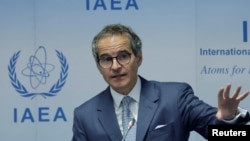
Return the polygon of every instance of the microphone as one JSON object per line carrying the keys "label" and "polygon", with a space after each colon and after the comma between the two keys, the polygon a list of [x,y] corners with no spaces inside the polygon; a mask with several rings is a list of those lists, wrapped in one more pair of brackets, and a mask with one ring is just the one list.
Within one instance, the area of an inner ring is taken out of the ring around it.
{"label": "microphone", "polygon": [[131,128],[134,126],[135,120],[133,117],[129,123],[128,128],[124,135],[123,136],[122,141],[125,141],[127,135]]}

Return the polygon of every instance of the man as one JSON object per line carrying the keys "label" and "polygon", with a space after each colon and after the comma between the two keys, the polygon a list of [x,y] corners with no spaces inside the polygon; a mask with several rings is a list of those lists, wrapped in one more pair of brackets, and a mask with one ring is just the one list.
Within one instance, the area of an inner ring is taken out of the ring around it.
{"label": "man", "polygon": [[[103,30],[94,37],[92,44],[92,52],[96,62],[97,67],[105,80],[109,86],[97,95],[75,109],[74,113],[73,130],[73,141],[117,141],[126,140],[131,137],[134,137],[133,141],[188,141],[189,136],[191,131],[196,131],[205,138],[209,137],[207,129],[209,124],[246,124],[250,119],[249,113],[246,110],[239,108],[239,104],[250,92],[245,92],[239,96],[241,86],[237,87],[236,91],[230,97],[230,84],[218,91],[218,107],[216,108],[209,105],[200,100],[195,96],[191,86],[185,83],[171,82],[165,82],[149,81],[138,74],[138,69],[141,65],[143,56],[141,48],[142,44],[140,39],[129,27],[119,24],[106,25]],[[122,104],[125,103],[122,98],[129,96],[129,111],[125,114]],[[127,116],[132,119],[132,124],[124,123]]]}

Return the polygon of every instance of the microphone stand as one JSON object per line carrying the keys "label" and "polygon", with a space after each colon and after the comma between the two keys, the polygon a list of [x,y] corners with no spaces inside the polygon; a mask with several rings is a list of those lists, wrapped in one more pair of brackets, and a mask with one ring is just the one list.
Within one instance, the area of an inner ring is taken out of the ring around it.
{"label": "microphone stand", "polygon": [[133,126],[135,122],[135,119],[133,117],[132,119],[129,123],[128,128],[124,135],[123,136],[122,141],[125,141],[127,135],[130,130]]}

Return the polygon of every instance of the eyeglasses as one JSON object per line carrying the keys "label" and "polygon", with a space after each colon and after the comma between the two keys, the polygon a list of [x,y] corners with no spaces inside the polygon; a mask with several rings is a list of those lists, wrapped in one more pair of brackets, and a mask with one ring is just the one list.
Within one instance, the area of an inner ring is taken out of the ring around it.
{"label": "eyeglasses", "polygon": [[108,55],[106,55],[100,56],[99,61],[98,60],[99,65],[103,68],[110,68],[113,64],[113,59],[115,58],[118,63],[123,66],[129,63],[131,58],[131,53],[127,52],[120,52],[116,57],[112,57]]}

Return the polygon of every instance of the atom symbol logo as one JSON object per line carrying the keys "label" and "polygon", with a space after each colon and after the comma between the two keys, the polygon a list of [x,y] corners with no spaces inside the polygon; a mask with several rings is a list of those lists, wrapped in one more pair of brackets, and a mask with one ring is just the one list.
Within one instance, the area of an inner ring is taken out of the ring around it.
{"label": "atom symbol logo", "polygon": [[[68,70],[69,66],[68,65],[67,60],[63,54],[57,50],[56,51],[57,56],[60,60],[61,68],[60,76],[56,83],[54,83],[48,92],[32,93],[29,92],[26,88],[19,80],[17,77],[16,70],[16,64],[21,52],[20,49],[18,52],[14,53],[10,60],[8,67],[9,75],[10,80],[12,85],[19,94],[23,97],[31,97],[31,99],[39,95],[45,98],[47,97],[56,96],[58,92],[60,92],[62,88],[65,84],[68,76]],[[37,88],[39,85],[47,83],[46,82],[47,77],[49,77],[51,71],[53,71],[55,67],[52,65],[47,63],[46,51],[44,47],[39,47],[34,55],[29,57],[29,62],[27,65],[27,67],[22,70],[22,74],[26,76],[30,77],[30,80],[32,88]],[[38,59],[39,53],[41,53],[44,57],[43,61],[40,60],[42,59]]]}
{"label": "atom symbol logo", "polygon": [[30,83],[32,88],[35,89],[41,85],[42,84],[46,84],[47,79],[50,75],[50,72],[54,70],[55,66],[51,64],[47,63],[47,54],[46,49],[42,46],[40,46],[36,51],[34,55],[30,56],[29,61],[26,68],[23,69],[22,74],[30,78]]}

